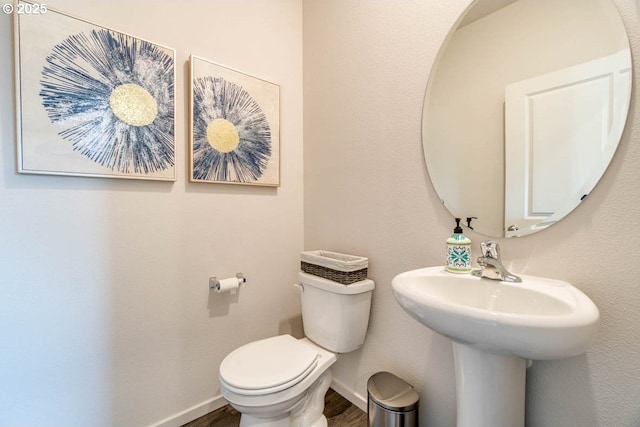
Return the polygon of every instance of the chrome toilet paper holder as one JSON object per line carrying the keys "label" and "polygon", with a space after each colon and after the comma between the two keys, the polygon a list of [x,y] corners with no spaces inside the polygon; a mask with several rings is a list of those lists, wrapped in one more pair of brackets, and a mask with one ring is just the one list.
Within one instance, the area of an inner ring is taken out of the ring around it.
{"label": "chrome toilet paper holder", "polygon": [[[215,276],[209,278],[209,289],[215,289],[220,286],[220,281]],[[246,283],[247,279],[243,276],[243,273],[238,273],[234,276],[238,279],[239,285],[243,285],[241,284]]]}

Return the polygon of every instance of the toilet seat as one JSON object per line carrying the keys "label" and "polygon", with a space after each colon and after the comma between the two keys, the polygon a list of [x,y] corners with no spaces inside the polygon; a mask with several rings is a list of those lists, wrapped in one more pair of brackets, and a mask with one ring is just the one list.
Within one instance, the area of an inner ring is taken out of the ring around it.
{"label": "toilet seat", "polygon": [[220,367],[220,380],[229,391],[248,396],[274,393],[291,387],[300,382],[312,372],[318,363],[319,353],[312,347],[301,342],[289,335],[282,335],[252,342],[240,347],[229,354],[223,361]]}

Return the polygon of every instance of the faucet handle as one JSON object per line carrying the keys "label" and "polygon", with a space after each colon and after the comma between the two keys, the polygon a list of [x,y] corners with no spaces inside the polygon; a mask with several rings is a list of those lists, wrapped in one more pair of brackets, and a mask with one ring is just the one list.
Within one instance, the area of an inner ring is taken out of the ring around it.
{"label": "faucet handle", "polygon": [[499,260],[500,259],[499,248],[497,241],[491,240],[481,241],[481,248],[482,256],[491,258]]}

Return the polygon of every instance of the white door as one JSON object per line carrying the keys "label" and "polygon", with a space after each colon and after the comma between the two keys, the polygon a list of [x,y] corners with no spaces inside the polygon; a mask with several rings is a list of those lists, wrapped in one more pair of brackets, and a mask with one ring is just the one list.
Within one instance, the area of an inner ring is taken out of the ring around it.
{"label": "white door", "polygon": [[509,237],[527,234],[532,230],[548,226],[570,212],[591,190],[608,165],[618,143],[628,105],[626,96],[630,88],[630,67],[628,52],[623,52],[508,85],[505,89],[505,235]]}

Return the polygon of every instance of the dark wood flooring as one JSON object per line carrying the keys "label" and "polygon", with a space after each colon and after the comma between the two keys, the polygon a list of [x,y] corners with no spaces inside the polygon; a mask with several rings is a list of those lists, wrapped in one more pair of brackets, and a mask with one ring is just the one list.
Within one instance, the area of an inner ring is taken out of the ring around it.
{"label": "dark wood flooring", "polygon": [[[324,413],[328,421],[328,427],[367,427],[367,414],[348,401],[332,389],[329,389],[325,397],[325,406]],[[227,405],[219,409],[182,426],[183,427],[238,427],[240,420],[240,414],[229,405]]]}

